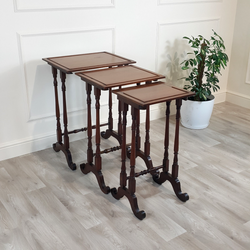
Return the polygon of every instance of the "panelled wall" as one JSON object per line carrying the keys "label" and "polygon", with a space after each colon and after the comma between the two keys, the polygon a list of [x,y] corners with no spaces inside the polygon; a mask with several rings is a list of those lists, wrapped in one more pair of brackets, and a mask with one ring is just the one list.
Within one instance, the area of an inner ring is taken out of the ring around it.
{"label": "panelled wall", "polygon": [[[208,37],[214,28],[224,39],[230,57],[233,37],[233,31],[237,0],[115,0],[15,0],[11,0],[2,2],[0,10],[1,22],[0,59],[0,83],[1,87],[0,96],[1,105],[0,112],[0,160],[6,159],[50,147],[56,140],[55,132],[54,99],[51,68],[41,59],[45,57],[103,51],[111,52],[137,61],[138,66],[164,74],[168,83],[181,87],[183,83],[179,78],[183,77],[183,73],[180,69],[179,63],[185,59],[189,48],[182,37],[201,34]],[[69,129],[81,128],[86,126],[86,106],[85,85],[80,79],[70,74],[67,78],[67,91],[69,122]],[[228,69],[226,69],[221,78],[221,90],[216,95],[216,102],[225,102],[228,76]],[[107,120],[107,93],[103,92],[101,97],[102,117],[103,121]],[[157,105],[152,108],[152,119],[158,118],[164,115],[164,105]],[[69,138],[73,140],[86,137],[85,132]],[[114,109],[118,105],[114,99]],[[116,112],[113,117],[117,119]]]}
{"label": "panelled wall", "polygon": [[235,104],[240,105],[247,108],[250,108],[250,33],[249,29],[250,25],[250,18],[249,14],[250,6],[250,0],[240,0],[237,5],[237,9],[235,23],[234,35],[232,48],[230,68],[227,91],[227,98],[226,100]]}

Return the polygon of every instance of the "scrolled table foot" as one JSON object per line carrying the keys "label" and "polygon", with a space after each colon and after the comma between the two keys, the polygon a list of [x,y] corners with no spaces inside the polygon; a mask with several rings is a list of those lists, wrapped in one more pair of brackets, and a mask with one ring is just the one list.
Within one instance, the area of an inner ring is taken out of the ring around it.
{"label": "scrolled table foot", "polygon": [[130,203],[131,208],[134,214],[138,219],[143,220],[146,216],[146,215],[145,211],[141,210],[139,210],[137,199],[136,195],[135,194],[131,194],[126,187],[122,188],[123,187],[119,187],[118,190],[116,188],[112,188],[111,191],[112,196],[116,199],[118,200],[124,196],[126,196]]}
{"label": "scrolled table foot", "polygon": [[116,188],[112,188],[111,191],[112,196],[116,199],[118,200],[124,196],[124,193],[122,192],[122,188],[119,187],[118,190]]}
{"label": "scrolled table foot", "polygon": [[87,164],[89,166],[89,164],[82,163],[84,164],[80,164],[80,168],[83,174],[88,174],[91,170],[91,168],[89,167],[86,167]]}
{"label": "scrolled table foot", "polygon": [[179,199],[184,202],[187,202],[185,201],[189,200],[189,195],[186,193],[179,192],[178,195],[176,194]]}
{"label": "scrolled table foot", "polygon": [[54,144],[53,143],[53,148],[55,152],[63,151],[63,152],[65,155],[67,161],[68,167],[72,170],[76,170],[76,168],[77,168],[75,163],[73,163],[72,158],[71,151],[70,153],[69,149],[66,149],[64,145],[65,144],[62,144],[58,142]]}
{"label": "scrolled table foot", "polygon": [[101,133],[101,137],[105,139],[108,139],[111,135],[110,130],[105,130],[107,131],[102,131]]}
{"label": "scrolled table foot", "polygon": [[68,165],[71,170],[76,170],[76,165],[77,164],[73,163],[71,153],[68,149],[64,149],[64,147],[62,150],[64,153],[65,154]]}
{"label": "scrolled table foot", "polygon": [[57,143],[54,143],[53,146],[53,148],[55,152],[59,152],[61,150],[59,146],[61,144]]}
{"label": "scrolled table foot", "polygon": [[157,183],[160,184],[164,183],[167,179],[170,182],[176,195],[181,201],[185,202],[190,199],[187,193],[183,193],[181,190],[181,187],[180,182],[178,178],[173,178],[172,175],[166,172],[161,172],[160,176],[159,177],[155,176],[153,176],[153,180]]}
{"label": "scrolled table foot", "polygon": [[122,140],[122,139],[121,135],[116,132],[117,131],[107,129],[106,131],[102,131],[101,133],[101,137],[105,139],[107,139],[111,137],[111,136],[115,138],[115,140],[116,138],[118,142],[121,146]]}
{"label": "scrolled table foot", "polygon": [[105,185],[104,178],[101,171],[97,171],[97,172],[96,174],[94,170],[93,172],[96,176],[99,186],[103,193],[106,194],[110,193],[110,187]]}
{"label": "scrolled table foot", "polygon": [[129,200],[132,210],[134,214],[138,219],[143,220],[146,216],[146,215],[145,211],[141,210],[140,211],[138,205],[137,200],[137,196],[136,198],[135,194],[131,195],[130,197],[130,195],[126,197],[129,199]]}
{"label": "scrolled table foot", "polygon": [[75,163],[71,162],[69,166],[70,169],[72,170],[76,170],[77,168]]}
{"label": "scrolled table foot", "polygon": [[178,178],[170,178],[169,180],[172,185],[173,188],[176,195],[181,201],[185,202],[190,199],[189,198],[189,197],[187,193],[182,193],[181,188],[180,182]]}
{"label": "scrolled table foot", "polygon": [[165,182],[168,178],[168,174],[163,172],[162,173],[155,175],[152,176],[154,181],[158,184],[160,185]]}
{"label": "scrolled table foot", "polygon": [[80,165],[80,168],[83,174],[89,174],[87,173],[91,172],[95,175],[98,182],[99,186],[103,193],[107,194],[110,193],[110,187],[105,185],[104,179],[103,175],[101,171],[97,171],[96,166],[92,164],[88,163],[84,163]]}

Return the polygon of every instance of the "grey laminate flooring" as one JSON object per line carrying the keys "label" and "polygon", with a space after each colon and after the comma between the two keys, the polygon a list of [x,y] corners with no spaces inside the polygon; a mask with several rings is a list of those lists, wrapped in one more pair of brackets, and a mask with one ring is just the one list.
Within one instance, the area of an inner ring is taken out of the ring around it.
{"label": "grey laminate flooring", "polygon": [[[181,126],[180,130],[179,175],[183,191],[189,193],[190,199],[185,203],[178,200],[168,182],[160,186],[152,181],[151,175],[145,175],[137,178],[137,195],[140,209],[146,210],[146,218],[142,221],[138,220],[132,213],[128,200],[124,197],[119,201],[114,199],[111,194],[106,195],[101,192],[93,174],[83,175],[78,167],[77,171],[72,171],[67,167],[63,153],[55,153],[52,148],[23,156],[0,162],[0,250],[15,249],[29,250],[48,249],[54,250],[103,249],[111,250],[122,249],[144,250],[163,249],[183,249],[187,250],[204,249],[250,249],[250,110],[226,102],[215,105],[211,122],[208,128],[203,130],[189,130]],[[151,122],[151,156],[155,166],[161,164],[163,152],[164,126],[164,119],[159,119]],[[120,160],[120,151],[103,155],[103,173],[107,185],[114,187],[119,186]],[[86,161],[86,152],[87,139],[71,143],[71,149],[74,161],[78,164]],[[170,155],[172,160],[173,145],[174,117],[171,117]],[[102,148],[110,147],[117,144],[114,139],[102,140]],[[143,162],[137,158],[137,171],[144,170]]]}

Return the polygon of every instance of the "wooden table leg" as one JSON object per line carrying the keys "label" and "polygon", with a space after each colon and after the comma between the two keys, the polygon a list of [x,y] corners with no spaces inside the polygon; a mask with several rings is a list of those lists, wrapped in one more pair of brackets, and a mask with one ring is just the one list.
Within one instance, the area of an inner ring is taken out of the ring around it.
{"label": "wooden table leg", "polygon": [[[140,110],[137,117],[136,136],[136,157],[139,157],[143,159],[146,165],[147,169],[152,169],[153,167],[152,158],[151,160],[150,153],[150,107],[148,106],[146,110],[146,114],[145,131],[145,135],[144,150],[143,152],[140,148],[141,143],[140,132]],[[151,176],[158,175],[158,170],[154,172],[150,172]],[[131,150],[129,147],[127,155],[129,159],[131,154]]]}
{"label": "wooden table leg", "polygon": [[189,198],[189,197],[187,193],[182,193],[181,188],[180,182],[178,178],[178,171],[179,167],[178,162],[179,137],[180,112],[181,105],[182,103],[182,99],[177,99],[176,102],[176,106],[177,110],[176,115],[175,139],[174,144],[174,159],[172,167],[172,174],[169,173],[169,163],[168,156],[169,134],[169,118],[170,108],[169,110],[170,103],[171,102],[167,103],[166,119],[165,142],[164,143],[165,149],[163,163],[163,170],[160,175],[158,179],[155,175],[153,178],[156,183],[161,184],[167,180],[170,182],[173,188],[176,195],[180,200],[186,202]]}
{"label": "wooden table leg", "polygon": [[[88,161],[86,164],[82,164],[80,165],[82,173],[86,174],[90,172],[94,173],[97,179],[99,186],[103,193],[107,194],[110,192],[110,188],[107,186],[105,184],[103,175],[101,171],[102,167],[102,161],[100,151],[100,100],[101,90],[95,87],[94,91],[96,102],[95,109],[96,107],[96,147],[95,160],[95,164],[92,163],[93,159],[93,154],[91,140],[92,131],[91,120],[91,113],[88,113],[88,144]],[[92,102],[89,99],[88,104],[88,111],[90,111],[91,109],[90,103]],[[88,98],[90,98],[90,95],[91,89],[88,94],[89,85],[87,88]]]}
{"label": "wooden table leg", "polygon": [[[57,142],[60,144],[62,144],[62,133],[60,121],[60,113],[58,97],[58,90],[57,73],[57,69],[53,67],[52,68],[53,80],[55,96],[55,104],[56,114],[57,128],[56,133],[57,131]],[[56,150],[56,144],[52,145],[55,147],[54,149]]]}
{"label": "wooden table leg", "polygon": [[118,193],[116,188],[112,188],[111,190],[111,194],[117,199],[119,199],[123,197],[124,195],[123,190],[126,190],[127,182],[126,163],[126,134],[127,116],[128,106],[126,103],[122,103],[121,106],[122,106],[123,116],[122,136],[122,140],[121,159],[121,165],[120,180],[120,184],[119,191]]}
{"label": "wooden table leg", "polygon": [[113,125],[112,108],[112,88],[110,88],[109,91],[109,116],[108,120],[109,122],[108,129],[106,131],[102,131],[101,134],[102,138],[107,139],[111,136],[112,136],[117,139],[120,145],[122,144],[121,133],[122,135],[121,129],[122,131],[121,114],[121,107],[120,102],[119,100],[118,109],[119,114],[118,119],[118,132],[114,131],[113,129]]}
{"label": "wooden table leg", "polygon": [[87,133],[88,139],[87,158],[87,164],[84,163],[79,165],[81,170],[84,174],[88,174],[91,170],[91,166],[93,165],[93,158],[92,139],[92,127],[91,108],[91,97],[92,85],[87,83],[86,84],[87,103]]}
{"label": "wooden table leg", "polygon": [[169,172],[169,152],[168,154],[169,146],[169,121],[170,111],[170,107],[171,101],[167,102],[166,103],[166,107],[167,105],[166,112],[166,116],[165,133],[164,146],[164,150],[163,167],[163,172]]}
{"label": "wooden table leg", "polygon": [[[135,194],[136,189],[135,170],[136,147],[136,126],[137,128],[136,122],[137,118],[136,118],[139,114],[139,110],[135,108],[132,107],[131,114],[132,112],[132,127],[131,144],[130,167],[130,176],[128,177],[127,178],[126,171],[125,161],[126,157],[126,122],[127,104],[123,104],[123,126],[122,133],[123,131],[122,138],[122,165],[120,179],[120,186],[117,191],[114,187],[111,191],[111,192],[114,198],[119,199],[123,197],[124,196],[126,196],[130,203],[133,212],[136,217],[141,220],[145,218],[146,214],[143,210],[139,210],[137,199],[136,195]],[[126,179],[128,179],[128,189],[126,186]]]}
{"label": "wooden table leg", "polygon": [[[60,121],[60,114],[58,96],[57,84],[58,86],[57,79],[57,69],[53,67],[52,68],[52,72],[54,81],[52,82],[54,83],[55,97],[56,116],[57,122],[57,142],[53,145],[53,149],[57,152],[62,151],[65,155],[68,165],[70,169],[75,170],[77,165],[73,163],[71,153],[69,149],[69,139],[67,126],[68,126],[67,114],[66,97],[66,84],[65,86],[66,75],[64,72],[60,72],[60,75],[62,84],[63,104],[63,115],[64,129],[64,133],[62,133]],[[62,143],[62,134],[64,139],[64,143]]]}

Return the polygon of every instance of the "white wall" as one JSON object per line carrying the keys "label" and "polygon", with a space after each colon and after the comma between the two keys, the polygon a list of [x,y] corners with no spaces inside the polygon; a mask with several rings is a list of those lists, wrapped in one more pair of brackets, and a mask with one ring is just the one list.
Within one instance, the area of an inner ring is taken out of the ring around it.
{"label": "white wall", "polygon": [[233,43],[231,60],[229,77],[228,82],[228,86],[227,101],[231,102],[244,107],[250,108],[250,34],[249,30],[250,24],[250,18],[249,14],[250,6],[250,0],[239,0],[237,6]]}
{"label": "white wall", "polygon": [[[1,87],[0,96],[0,160],[6,159],[50,147],[55,141],[54,95],[52,82],[51,69],[41,58],[70,54],[92,52],[105,50],[137,61],[137,65],[166,75],[168,82],[180,86],[181,82],[176,80],[182,73],[179,67],[175,68],[175,64],[183,59],[182,56],[187,48],[181,37],[200,34],[208,36],[213,28],[224,38],[229,56],[231,51],[235,13],[237,0],[157,0],[36,0],[8,0],[1,3],[0,14],[1,19],[0,26],[1,35],[0,46],[0,83]],[[86,126],[86,115],[85,86],[77,77],[70,75],[67,79],[67,89],[69,120],[69,130]],[[225,101],[228,75],[228,68],[221,79],[221,91],[216,95],[217,102]],[[152,119],[157,118],[164,115],[163,109],[164,105],[152,107]],[[107,93],[102,93],[101,105],[104,111],[107,103]],[[80,138],[87,135],[81,133]],[[106,120],[105,114],[101,120]],[[70,140],[79,138],[75,137]]]}

